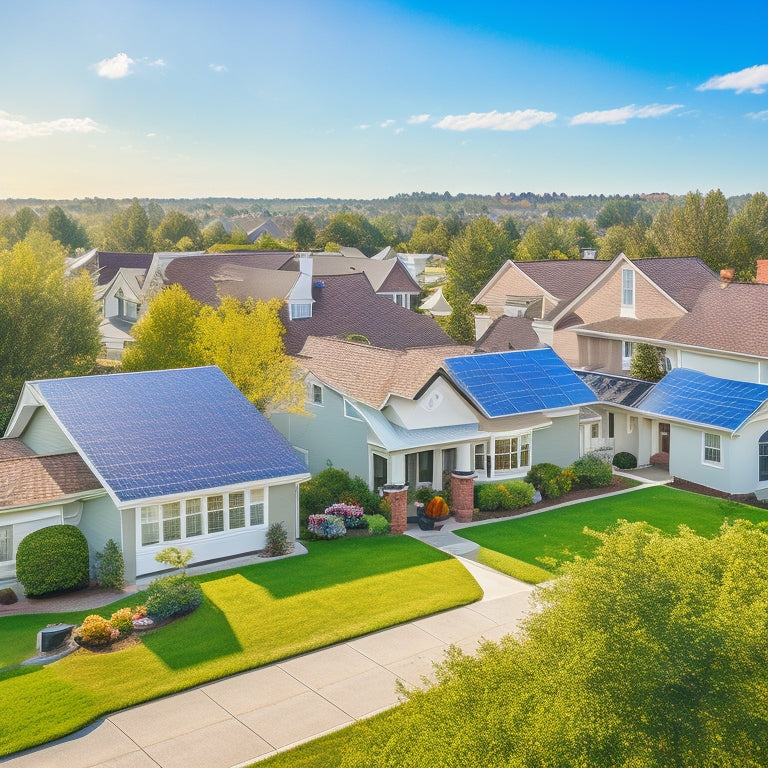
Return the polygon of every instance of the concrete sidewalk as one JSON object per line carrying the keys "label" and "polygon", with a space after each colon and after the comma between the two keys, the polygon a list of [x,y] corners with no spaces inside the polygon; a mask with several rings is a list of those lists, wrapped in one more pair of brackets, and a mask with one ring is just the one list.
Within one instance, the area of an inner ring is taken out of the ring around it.
{"label": "concrete sidewalk", "polygon": [[8,768],[186,768],[193,766],[228,768],[249,763],[324,734],[398,704],[396,680],[411,685],[421,685],[423,676],[432,677],[433,662],[441,660],[450,643],[472,653],[481,639],[496,640],[517,629],[528,608],[532,586],[510,578],[477,563],[459,558],[484,589],[484,598],[477,603],[440,613],[202,686],[117,713],[69,737],[1,761]]}

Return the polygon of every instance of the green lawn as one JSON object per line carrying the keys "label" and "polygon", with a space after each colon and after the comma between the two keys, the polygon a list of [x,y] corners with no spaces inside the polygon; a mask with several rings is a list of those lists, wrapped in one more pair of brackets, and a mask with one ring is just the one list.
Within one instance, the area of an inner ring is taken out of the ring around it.
{"label": "green lawn", "polygon": [[[458,561],[418,541],[403,537],[359,538],[307,543],[310,554],[197,577],[204,589],[205,603],[194,613],[145,636],[140,644],[116,652],[97,654],[82,650],[48,666],[19,667],[0,673],[0,699],[3,703],[3,715],[0,719],[0,755],[41,744],[71,732],[112,711],[441,610],[473,602],[482,596],[481,589]],[[51,621],[79,621],[86,613],[7,617],[0,619],[0,664],[7,665],[34,654],[36,631]],[[108,617],[118,605],[140,603],[140,595],[92,612]]]}
{"label": "green lawn", "polygon": [[[675,533],[682,523],[704,536],[713,536],[724,520],[747,519],[755,522],[768,521],[768,512],[757,508],[661,486],[656,486],[614,496],[606,497],[521,518],[465,528],[455,533],[482,546],[480,560],[519,579],[538,584],[554,575],[558,564],[571,560],[577,555],[589,557],[599,542],[583,532],[585,527],[602,532],[618,520],[645,521],[669,533]],[[541,574],[531,570],[531,565],[544,570]]]}

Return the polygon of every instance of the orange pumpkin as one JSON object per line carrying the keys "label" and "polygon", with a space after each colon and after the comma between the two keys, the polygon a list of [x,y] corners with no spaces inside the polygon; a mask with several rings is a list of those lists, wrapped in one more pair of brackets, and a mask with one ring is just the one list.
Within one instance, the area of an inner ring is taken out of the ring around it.
{"label": "orange pumpkin", "polygon": [[449,516],[450,512],[449,508],[445,500],[440,496],[435,496],[428,504],[425,510],[426,517],[437,519]]}

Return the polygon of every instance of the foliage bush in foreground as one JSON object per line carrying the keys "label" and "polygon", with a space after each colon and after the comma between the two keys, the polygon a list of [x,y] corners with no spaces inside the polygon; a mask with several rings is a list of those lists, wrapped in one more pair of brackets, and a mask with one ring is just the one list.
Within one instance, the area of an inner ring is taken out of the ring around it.
{"label": "foliage bush in foreground", "polygon": [[120,630],[112,625],[110,621],[98,615],[90,615],[84,619],[81,626],[75,630],[74,634],[76,639],[84,645],[101,646],[105,646],[113,642],[120,634]]}
{"label": "foliage bush in foreground", "polygon": [[317,514],[309,516],[307,526],[308,531],[317,538],[326,539],[333,539],[343,537],[346,533],[346,528],[341,517],[334,515]]}
{"label": "foliage bush in foreground", "polygon": [[364,527],[364,511],[362,507],[352,504],[338,503],[330,506],[324,510],[323,515],[334,515],[341,518],[346,529]]}
{"label": "foliage bush in foreground", "polygon": [[610,464],[603,461],[598,457],[593,454],[586,454],[571,465],[570,469],[575,476],[577,488],[586,488],[601,487],[610,485],[613,477],[612,468]]}
{"label": "foliage bush in foreground", "polygon": [[619,452],[613,456],[613,465],[619,469],[633,469],[637,467],[637,460],[635,456],[628,452]]}
{"label": "foliage bush in foreground", "polygon": [[203,602],[203,592],[198,582],[182,574],[155,579],[150,583],[146,591],[146,605],[147,615],[154,620],[160,621],[175,615],[181,615],[192,612]]}
{"label": "foliage bush in foreground", "polygon": [[124,560],[122,552],[118,545],[111,537],[105,544],[104,550],[95,554],[95,563],[96,577],[100,586],[104,588],[111,589],[122,590],[125,584],[124,577]]}
{"label": "foliage bush in foreground", "polygon": [[88,543],[82,532],[73,525],[54,525],[30,533],[19,543],[16,559],[16,573],[28,596],[37,597],[56,592],[78,590],[88,587],[90,580]]}
{"label": "foliage bush in foreground", "polygon": [[[707,539],[684,527],[673,537],[642,523],[624,523],[597,537],[601,543],[592,560],[578,560],[565,566],[565,576],[544,587],[538,595],[539,611],[530,613],[519,635],[483,644],[476,659],[454,648],[438,671],[433,689],[408,691],[406,703],[372,725],[357,724],[340,761],[342,768],[372,768],[407,765],[411,768],[454,765],[525,768],[574,765],[658,768],[676,766],[751,768],[764,764],[768,746],[764,692],[768,687],[768,615],[763,604],[768,585],[768,534],[765,526],[740,521],[723,525],[715,539]],[[466,712],[483,727],[467,727]]]}
{"label": "foliage bush in foreground", "polygon": [[130,634],[133,630],[133,617],[134,613],[130,607],[125,607],[113,613],[109,621],[110,625],[118,630],[121,635],[125,635]]}
{"label": "foliage bush in foreground", "polygon": [[541,493],[544,498],[556,499],[570,491],[575,477],[569,469],[563,469],[553,463],[541,463],[532,466],[525,478],[526,482],[530,483]]}
{"label": "foliage bush in foreground", "polygon": [[309,515],[322,514],[325,509],[339,502],[362,507],[366,514],[387,514],[382,505],[382,501],[378,494],[369,490],[366,481],[359,477],[351,478],[348,472],[330,466],[305,483],[300,485],[300,523],[307,526]]}

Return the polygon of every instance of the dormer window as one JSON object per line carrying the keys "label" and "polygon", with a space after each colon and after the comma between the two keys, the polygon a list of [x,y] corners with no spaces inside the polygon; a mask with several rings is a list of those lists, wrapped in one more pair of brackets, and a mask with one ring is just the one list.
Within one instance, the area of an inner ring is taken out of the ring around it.
{"label": "dormer window", "polygon": [[127,300],[124,296],[121,288],[115,295],[117,302],[117,313],[120,318],[131,320],[136,320],[138,316],[138,304],[135,302]]}
{"label": "dormer window", "polygon": [[626,268],[622,270],[622,289],[621,316],[634,316],[635,302],[635,274],[633,269]]}
{"label": "dormer window", "polygon": [[289,320],[312,318],[312,302],[293,302],[289,304]]}

